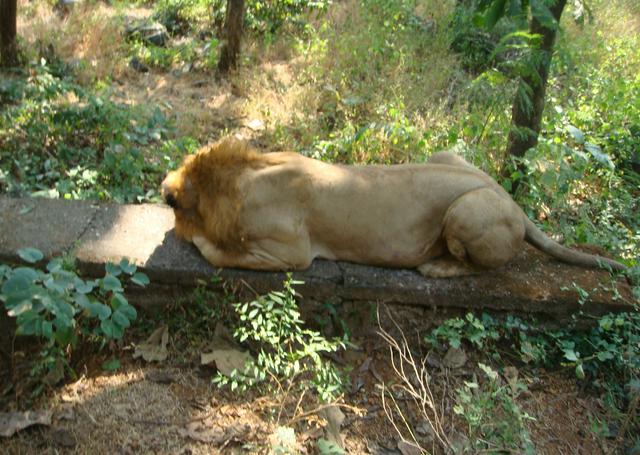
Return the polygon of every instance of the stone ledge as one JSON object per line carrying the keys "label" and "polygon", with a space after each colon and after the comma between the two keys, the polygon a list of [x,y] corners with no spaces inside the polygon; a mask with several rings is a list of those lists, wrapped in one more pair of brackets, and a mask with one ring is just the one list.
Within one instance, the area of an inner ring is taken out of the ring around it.
{"label": "stone ledge", "polygon": [[[195,286],[198,281],[208,280],[216,274],[226,280],[245,284],[260,294],[280,287],[286,274],[230,269],[216,270],[201,257],[195,247],[176,239],[173,230],[173,213],[168,207],[157,205],[122,205],[40,199],[17,199],[1,196],[0,201],[0,261],[16,263],[20,261],[15,251],[24,247],[36,247],[43,251],[47,259],[66,252],[73,252],[77,258],[80,272],[87,276],[98,276],[104,274],[104,263],[126,257],[147,273],[154,285],[147,290],[133,292],[132,297],[161,304]],[[450,279],[426,279],[413,270],[387,269],[340,262],[316,260],[309,269],[293,275],[306,283],[298,288],[304,297],[316,301],[369,301],[422,306],[470,309],[486,309],[524,313],[536,313],[562,319],[581,309],[586,314],[594,315],[632,309],[632,293],[626,282],[619,279],[617,286],[621,298],[613,298],[611,279],[606,272],[564,265],[529,247],[505,268],[479,275]],[[575,286],[590,292],[588,301],[580,305]]]}

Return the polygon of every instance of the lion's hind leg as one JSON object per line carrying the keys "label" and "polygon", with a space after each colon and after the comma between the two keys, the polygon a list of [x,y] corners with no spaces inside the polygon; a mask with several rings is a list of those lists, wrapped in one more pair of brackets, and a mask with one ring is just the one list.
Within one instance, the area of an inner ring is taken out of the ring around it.
{"label": "lion's hind leg", "polygon": [[500,194],[490,188],[482,188],[468,192],[461,196],[450,206],[445,215],[443,235],[450,253],[460,261],[467,261],[484,268],[496,268],[505,264],[510,260],[522,249],[525,235],[525,228],[523,215],[520,209],[511,199]]}
{"label": "lion's hind leg", "polygon": [[477,273],[481,270],[465,262],[462,262],[448,255],[447,256],[432,259],[417,267],[418,271],[424,276],[430,278],[447,278],[470,275]]}
{"label": "lion's hind leg", "polygon": [[513,201],[490,188],[481,188],[464,194],[454,201],[445,214],[442,234],[451,257],[434,259],[420,266],[418,270],[426,276],[435,277],[447,277],[467,275],[482,269],[492,269],[504,265],[516,255],[523,247],[525,232],[524,218],[520,209]]}

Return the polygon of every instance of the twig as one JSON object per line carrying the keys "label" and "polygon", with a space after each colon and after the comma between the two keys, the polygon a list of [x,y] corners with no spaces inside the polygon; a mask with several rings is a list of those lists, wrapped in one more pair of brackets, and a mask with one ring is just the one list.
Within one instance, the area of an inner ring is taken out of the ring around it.
{"label": "twig", "polygon": [[99,425],[97,421],[87,410],[85,406],[80,406],[80,408],[90,419],[96,426]]}
{"label": "twig", "polygon": [[304,389],[298,400],[294,409],[293,415],[295,416],[297,413],[303,398],[305,396],[307,389]]}
{"label": "twig", "polygon": [[[426,358],[418,363],[414,358],[403,330],[391,315],[387,307],[387,315],[401,334],[401,342],[399,342],[383,329],[380,320],[379,309],[377,314],[378,318],[379,334],[388,345],[392,367],[396,375],[402,382],[396,386],[408,395],[420,412],[422,416],[430,426],[439,445],[446,450],[450,449],[451,445],[444,430],[443,422],[440,416],[444,414],[444,394],[440,405],[440,409],[436,408],[436,402],[429,386],[429,374],[427,370]],[[418,442],[411,426],[401,409],[399,404],[393,394],[389,393],[397,414],[416,445],[424,451]],[[385,399],[387,389],[382,382],[382,402],[385,413],[399,436],[404,437],[395,421],[394,412]],[[415,381],[411,381],[414,376]]]}
{"label": "twig", "polygon": [[324,404],[317,407],[312,410],[304,412],[301,414],[293,418],[288,422],[288,426],[311,415],[317,414],[319,412],[325,409],[335,406],[347,409],[357,414],[365,411],[360,408],[342,403],[327,403],[329,404]]}
{"label": "twig", "polygon": [[244,279],[240,279],[240,283],[242,284],[252,292],[254,293],[256,297],[259,297],[260,295],[254,288],[247,283]]}
{"label": "twig", "polygon": [[280,418],[288,397],[291,389],[294,383],[294,380],[296,375],[295,375],[288,381],[288,385],[286,389],[284,397],[280,400],[280,405],[277,417],[276,422],[280,423]]}

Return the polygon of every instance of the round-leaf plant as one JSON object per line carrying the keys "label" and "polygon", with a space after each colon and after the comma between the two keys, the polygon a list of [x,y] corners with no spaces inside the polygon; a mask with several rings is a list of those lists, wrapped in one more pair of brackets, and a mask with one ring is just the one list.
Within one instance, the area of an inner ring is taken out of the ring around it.
{"label": "round-leaf plant", "polygon": [[[109,340],[122,338],[124,332],[138,316],[134,307],[130,305],[124,295],[123,283],[126,279],[142,287],[150,282],[147,276],[136,271],[136,266],[124,259],[117,264],[107,264],[105,277],[92,280],[84,280],[74,272],[66,269],[62,259],[56,258],[47,263],[45,270],[27,266],[13,267],[4,264],[0,265],[0,298],[9,316],[16,318],[16,334],[21,335],[28,335],[40,337],[45,339],[44,351],[48,353],[56,352],[61,355],[75,347],[80,339],[91,336],[99,338],[103,347]],[[26,248],[18,251],[18,255],[27,263],[34,265],[45,256],[38,249]]]}

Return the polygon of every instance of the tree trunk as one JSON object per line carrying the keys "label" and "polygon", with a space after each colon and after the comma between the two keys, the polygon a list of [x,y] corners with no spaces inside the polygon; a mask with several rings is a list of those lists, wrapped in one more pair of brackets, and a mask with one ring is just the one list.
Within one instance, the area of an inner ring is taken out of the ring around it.
{"label": "tree trunk", "polygon": [[17,0],[0,0],[0,66],[6,67],[15,66],[18,62],[16,37],[17,31],[16,21],[17,9]]}
{"label": "tree trunk", "polygon": [[230,69],[235,69],[237,66],[237,62],[240,51],[240,47],[242,35],[245,9],[245,0],[227,0],[227,8],[224,29],[224,44],[222,48],[218,67],[219,71],[224,74],[228,73]]}
{"label": "tree trunk", "polygon": [[[533,17],[530,24],[530,33],[542,36],[542,43],[539,51],[542,55],[536,66],[535,72],[537,75],[522,77],[519,83],[519,87],[512,108],[512,125],[508,140],[507,153],[512,156],[523,157],[527,150],[537,145],[545,102],[545,94],[554,44],[557,33],[557,27],[551,28],[546,27]],[[556,0],[555,4],[549,8],[558,25],[567,0]],[[528,96],[530,103],[526,102]]]}

